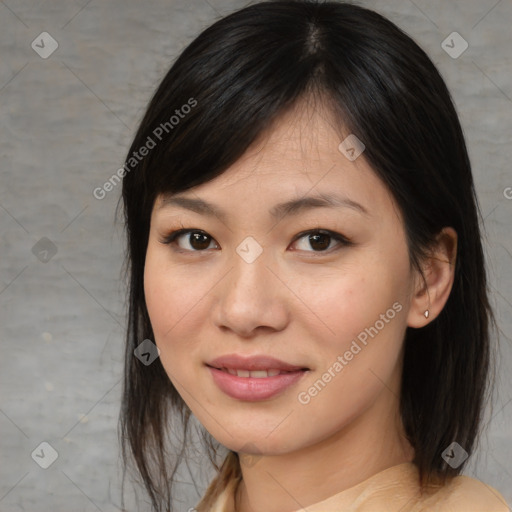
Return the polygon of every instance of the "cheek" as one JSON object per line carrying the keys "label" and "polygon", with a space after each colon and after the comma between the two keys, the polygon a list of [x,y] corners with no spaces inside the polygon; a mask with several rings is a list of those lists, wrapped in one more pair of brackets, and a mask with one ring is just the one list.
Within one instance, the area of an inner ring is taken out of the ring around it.
{"label": "cheek", "polygon": [[155,342],[161,351],[161,359],[164,364],[168,356],[170,345],[174,344],[174,349],[179,349],[179,344],[173,343],[173,340],[183,339],[175,335],[179,331],[180,325],[186,317],[188,312],[192,309],[191,303],[195,301],[190,287],[184,286],[179,277],[179,270],[168,268],[165,258],[161,255],[161,251],[153,250],[150,245],[147,252],[144,273],[144,287],[145,299],[149,317],[155,338]]}
{"label": "cheek", "polygon": [[155,337],[161,338],[163,333],[172,327],[172,317],[175,310],[175,300],[172,286],[168,282],[166,275],[161,272],[161,268],[156,257],[148,250],[144,272],[144,289],[146,305]]}
{"label": "cheek", "polygon": [[[402,318],[404,314],[391,308],[387,324],[377,316],[377,327],[375,317],[367,327],[347,321],[348,327],[339,323],[339,329],[353,330],[354,335],[340,336],[336,342],[326,347],[323,356],[324,363],[300,388],[299,393],[296,397],[298,417],[302,418],[301,429],[305,438],[320,438],[335,432],[348,425],[358,417],[376,401],[379,396],[389,395],[388,399],[393,400],[393,395],[399,395],[398,380],[402,342],[404,332]],[[320,433],[318,426],[323,425]]]}
{"label": "cheek", "polygon": [[[306,314],[299,322],[307,328],[317,327],[316,337],[325,340],[326,345],[343,353],[348,348],[351,340],[379,321],[378,328],[384,320],[387,329],[389,319],[393,321],[405,299],[406,278],[393,269],[392,263],[381,261],[369,261],[343,268],[322,275],[318,275],[313,279],[303,279],[300,286],[295,291],[297,296],[306,307],[304,310]],[[395,309],[392,308],[395,302],[399,303]],[[310,334],[315,337],[313,330]],[[382,314],[384,319],[380,320]]]}
{"label": "cheek", "polygon": [[144,273],[144,287],[146,304],[155,339],[155,343],[160,350],[160,358],[163,366],[174,385],[180,390],[179,382],[186,383],[188,388],[201,359],[201,341],[207,336],[200,332],[206,324],[205,320],[208,313],[206,297],[211,290],[216,280],[214,275],[212,281],[191,271],[185,271],[180,265],[171,265],[165,250],[150,244],[148,248]]}
{"label": "cheek", "polygon": [[150,242],[146,256],[144,275],[144,288],[146,304],[155,336],[160,337],[163,342],[187,314],[192,311],[194,307],[201,299],[201,290],[193,281],[193,275],[189,272],[185,273],[181,267],[169,263],[165,248],[155,247],[156,242]]}
{"label": "cheek", "polygon": [[387,260],[382,257],[345,270],[342,275],[338,272],[323,277],[315,288],[303,284],[302,295],[312,311],[319,312],[314,323],[323,328],[315,333],[312,322],[303,321],[302,326],[310,331],[309,337],[316,340],[316,350],[320,364],[300,390],[305,393],[301,403],[308,402],[307,408],[314,417],[330,414],[330,422],[334,420],[331,405],[350,416],[370,401],[383,388],[383,382],[388,382],[399,366],[402,344],[406,326],[406,314],[407,278],[406,271],[398,271],[392,259]]}

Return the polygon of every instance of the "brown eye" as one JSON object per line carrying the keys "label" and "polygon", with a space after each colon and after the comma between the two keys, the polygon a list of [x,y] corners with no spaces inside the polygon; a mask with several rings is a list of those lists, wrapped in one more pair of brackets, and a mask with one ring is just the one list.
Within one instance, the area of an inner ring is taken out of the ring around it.
{"label": "brown eye", "polygon": [[312,248],[322,251],[328,248],[330,244],[331,238],[329,235],[321,233],[317,234],[309,235],[309,242]]}
{"label": "brown eye", "polygon": [[203,250],[208,248],[210,244],[211,237],[202,233],[194,232],[190,232],[188,241],[190,245],[196,250]]}
{"label": "brown eye", "polygon": [[[304,242],[299,249],[308,252],[327,252],[333,240],[339,243],[337,245],[346,246],[351,244],[349,240],[340,234],[325,230],[315,230],[303,233],[302,233],[296,237],[295,242],[304,239]],[[308,248],[314,249],[312,251]]]}
{"label": "brown eye", "polygon": [[[162,240],[162,243],[178,245],[179,248],[185,251],[196,252],[200,252],[208,249],[213,239],[211,236],[200,230],[195,230],[189,229],[187,230],[183,229],[173,232]],[[181,240],[181,244],[178,242]]]}

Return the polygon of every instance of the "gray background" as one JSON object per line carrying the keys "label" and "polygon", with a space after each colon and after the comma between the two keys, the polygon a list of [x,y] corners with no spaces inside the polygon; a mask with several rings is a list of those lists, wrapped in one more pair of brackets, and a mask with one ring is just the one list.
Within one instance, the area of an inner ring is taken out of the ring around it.
{"label": "gray background", "polygon": [[[75,1],[0,0],[0,157],[0,335],[2,350],[0,380],[0,511],[119,511],[119,468],[116,424],[120,401],[125,290],[121,274],[123,243],[121,222],[113,221],[120,185],[100,201],[91,194],[121,166],[147,102],[179,51],[212,21],[246,3],[225,0]],[[491,291],[501,331],[497,387],[492,409],[488,409],[489,430],[466,473],[495,486],[512,504],[512,385],[509,377],[512,360],[511,336],[512,288],[510,223],[512,215],[512,172],[512,71],[512,4],[510,0],[382,0],[359,2],[382,13],[410,34],[429,54],[442,73],[454,97],[467,138],[485,224]],[[196,488],[186,471],[180,487],[184,511],[195,505],[209,475]],[[58,459],[46,470],[37,466],[30,454],[45,440],[58,452]],[[58,49],[44,60],[30,45],[45,30],[58,42]],[[458,58],[452,58],[440,45],[455,30],[470,44]],[[146,509],[143,503],[136,506],[127,492],[129,510]],[[190,462],[190,471],[197,474],[197,465]]]}

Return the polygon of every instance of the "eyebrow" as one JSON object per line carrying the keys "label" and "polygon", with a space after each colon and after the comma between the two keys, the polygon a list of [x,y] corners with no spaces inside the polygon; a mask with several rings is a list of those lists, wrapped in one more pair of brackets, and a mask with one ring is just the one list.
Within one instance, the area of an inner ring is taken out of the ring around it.
{"label": "eyebrow", "polygon": [[[333,194],[323,193],[321,194],[302,197],[277,204],[269,210],[269,214],[275,218],[280,218],[293,215],[297,215],[302,212],[316,208],[349,208],[369,217],[371,215],[364,206],[344,196],[340,196]],[[228,218],[228,214],[218,206],[199,198],[192,198],[181,195],[164,195],[158,210],[171,206],[176,206],[193,211],[199,214],[210,216],[215,216],[225,222]]]}

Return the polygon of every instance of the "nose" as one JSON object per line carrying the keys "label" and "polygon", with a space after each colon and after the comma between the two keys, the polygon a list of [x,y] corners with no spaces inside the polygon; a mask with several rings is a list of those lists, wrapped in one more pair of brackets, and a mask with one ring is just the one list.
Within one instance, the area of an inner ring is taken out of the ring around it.
{"label": "nose", "polygon": [[244,338],[251,338],[261,331],[279,331],[285,328],[289,320],[289,314],[288,305],[291,293],[279,278],[277,272],[269,266],[269,258],[265,258],[265,250],[257,259],[251,262],[246,261],[235,252],[229,263],[232,268],[216,289],[215,304],[213,308],[213,319],[216,326],[223,330],[229,330]]}

